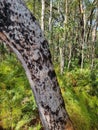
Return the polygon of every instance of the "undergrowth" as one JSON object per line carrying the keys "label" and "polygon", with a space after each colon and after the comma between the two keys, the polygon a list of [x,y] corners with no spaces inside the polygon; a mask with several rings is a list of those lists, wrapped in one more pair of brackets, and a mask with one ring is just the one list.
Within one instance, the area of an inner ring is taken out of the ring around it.
{"label": "undergrowth", "polygon": [[[41,130],[42,126],[39,118],[38,111],[32,92],[24,71],[20,63],[15,57],[13,54],[11,55],[5,55],[2,60],[1,58],[0,61],[0,127],[2,127],[6,129],[7,130],[12,130],[10,129],[17,130],[25,130],[23,129],[30,130]],[[77,68],[70,71],[64,71],[64,75],[60,75],[59,71],[58,66],[55,66],[56,73],[57,75],[58,81],[60,85],[63,97],[65,102],[66,108],[76,130],[98,130],[98,70],[89,71],[91,70],[89,69],[84,69],[81,73],[81,70]]]}

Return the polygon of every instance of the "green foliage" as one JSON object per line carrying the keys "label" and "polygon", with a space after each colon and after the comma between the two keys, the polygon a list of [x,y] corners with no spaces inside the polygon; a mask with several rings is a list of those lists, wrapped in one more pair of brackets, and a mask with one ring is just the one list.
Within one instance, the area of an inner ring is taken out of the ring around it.
{"label": "green foliage", "polygon": [[[12,129],[18,130],[25,125],[29,128],[29,124],[32,119],[36,119],[37,121],[36,117],[38,116],[37,107],[29,85],[28,81],[26,77],[23,69],[21,65],[20,66],[20,62],[16,59],[14,55],[12,53],[11,57],[10,55],[6,55],[4,61],[3,59],[0,63],[0,119],[1,123],[0,126],[7,129]],[[31,125],[33,128],[32,122]]]}
{"label": "green foliage", "polygon": [[66,105],[67,110],[71,118],[76,129],[77,130],[97,130],[98,128],[98,81],[98,71],[96,70],[91,71],[88,69],[84,69],[81,73],[81,70],[77,69],[71,71],[67,71],[62,75],[58,75],[59,71],[57,66],[56,68],[55,66],[57,74],[59,83],[60,83],[61,89]]}

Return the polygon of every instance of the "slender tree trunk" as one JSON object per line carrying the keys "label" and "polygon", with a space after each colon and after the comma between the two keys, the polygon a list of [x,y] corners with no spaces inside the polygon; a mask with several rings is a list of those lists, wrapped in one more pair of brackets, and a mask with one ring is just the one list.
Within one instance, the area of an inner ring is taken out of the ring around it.
{"label": "slender tree trunk", "polygon": [[67,37],[66,29],[68,16],[68,0],[64,0],[64,12],[65,10],[64,21],[63,25],[64,27],[64,34],[63,32],[64,41],[62,42],[64,42],[62,46],[61,48],[60,46],[60,61],[61,71],[61,75],[63,73],[65,65],[65,49],[67,48],[66,45],[66,35]]}
{"label": "slender tree trunk", "polygon": [[92,71],[94,67],[95,55],[95,47],[96,37],[98,24],[98,9],[96,9],[96,11],[94,12],[96,12],[95,16],[96,20],[95,19],[95,24],[92,30],[92,43],[91,56],[91,69]]}
{"label": "slender tree trunk", "polygon": [[[64,36],[63,45],[61,42],[59,46],[59,47],[60,61],[60,71],[62,75],[64,71],[65,58],[64,60],[64,53],[65,47],[64,49],[65,39],[65,33],[63,34]],[[58,11],[59,15],[61,15],[60,12],[60,2],[58,2]],[[64,27],[65,29],[65,25],[64,23]],[[64,30],[64,32],[65,32],[65,31]],[[61,46],[61,44],[62,44],[62,45]]]}
{"label": "slender tree trunk", "polygon": [[83,7],[83,1],[84,0],[80,1],[82,0],[79,0],[79,7],[81,18],[80,23],[81,29],[81,33],[80,31],[81,35],[81,39],[80,37],[81,41],[80,39],[81,45],[81,71],[83,69],[84,63],[84,52],[85,38],[85,30],[86,22],[85,15],[85,11]]}
{"label": "slender tree trunk", "polygon": [[67,24],[68,18],[68,0],[66,0],[64,1],[65,9],[65,18],[64,23]]}
{"label": "slender tree trunk", "polygon": [[91,70],[93,70],[94,65],[95,53],[95,44],[96,32],[96,28],[94,26],[92,33],[92,40],[91,53]]}
{"label": "slender tree trunk", "polygon": [[54,57],[55,53],[54,48],[54,44],[52,44],[53,42],[53,34],[52,21],[52,12],[53,0],[50,0],[50,10],[49,23],[49,44],[51,48],[52,54],[52,59],[54,62]]}
{"label": "slender tree trunk", "polygon": [[41,17],[41,28],[44,34],[44,21],[45,9],[45,0],[41,0],[42,4],[42,8]]}
{"label": "slender tree trunk", "polygon": [[63,47],[59,47],[60,57],[60,68],[61,74],[63,74],[64,68],[64,48]]}
{"label": "slender tree trunk", "polygon": [[52,8],[53,0],[50,0],[50,11],[49,24],[49,31],[51,34],[52,26]]}
{"label": "slender tree trunk", "polygon": [[64,101],[61,95],[61,93],[56,77],[51,60],[51,55],[49,50],[47,41],[45,39],[38,23],[35,18],[27,8],[22,0],[0,0],[0,41],[4,42],[11,47],[13,51],[21,62],[24,68],[31,87],[33,91],[39,111],[41,120],[45,130],[71,130],[73,129],[72,124],[67,113],[65,109]]}
{"label": "slender tree trunk", "polygon": [[69,70],[71,62],[72,52],[72,47],[73,46],[69,45],[69,54],[68,67]]}
{"label": "slender tree trunk", "polygon": [[50,11],[49,24],[49,33],[50,37],[49,42],[50,46],[52,43],[52,31],[53,33],[52,28],[52,8],[53,0],[50,0]]}

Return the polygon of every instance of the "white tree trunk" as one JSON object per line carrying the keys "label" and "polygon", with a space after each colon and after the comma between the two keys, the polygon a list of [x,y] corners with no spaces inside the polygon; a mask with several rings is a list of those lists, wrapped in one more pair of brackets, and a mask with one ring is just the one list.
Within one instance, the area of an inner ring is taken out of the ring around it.
{"label": "white tree trunk", "polygon": [[41,17],[41,28],[44,34],[44,21],[45,9],[45,0],[41,0],[42,4],[42,8]]}
{"label": "white tree trunk", "polygon": [[81,18],[80,24],[81,22],[80,27],[81,25],[81,33],[80,31],[81,35],[81,42],[80,40],[81,44],[81,71],[82,71],[84,64],[84,53],[85,39],[85,33],[86,21],[85,10],[83,6],[84,6],[83,3],[83,1],[79,0],[79,7]]}
{"label": "white tree trunk", "polygon": [[[64,71],[65,57],[64,53],[65,49],[64,47],[65,41],[65,34],[66,36],[65,31],[65,19],[64,21],[64,26],[63,24],[64,28],[64,37],[63,35],[64,39],[63,37],[64,41],[63,39],[63,45],[59,45],[59,49],[60,59],[60,71],[62,75]],[[60,1],[58,1],[58,11],[59,15],[61,15],[60,12]],[[61,42],[60,44],[62,44]],[[67,18],[67,17],[66,16],[66,18]]]}
{"label": "white tree trunk", "polygon": [[64,68],[64,47],[59,47],[60,57],[60,68],[61,74],[63,74]]}
{"label": "white tree trunk", "polygon": [[56,77],[51,60],[51,55],[49,50],[47,41],[45,39],[38,23],[35,18],[27,8],[22,0],[0,0],[0,41],[2,41],[9,45],[17,56],[18,58],[21,62],[24,68],[31,87],[33,91],[39,111],[42,122],[43,125],[45,130],[73,130],[72,125],[68,115],[65,109],[64,101],[61,95],[61,93]]}
{"label": "white tree trunk", "polygon": [[53,0],[50,0],[50,11],[49,24],[49,31],[51,34],[52,26],[52,8]]}
{"label": "white tree trunk", "polygon": [[95,47],[96,37],[98,24],[98,9],[96,9],[95,14],[95,23],[92,29],[92,44],[91,48],[92,46],[91,55],[91,70],[92,70],[94,66],[95,56]]}

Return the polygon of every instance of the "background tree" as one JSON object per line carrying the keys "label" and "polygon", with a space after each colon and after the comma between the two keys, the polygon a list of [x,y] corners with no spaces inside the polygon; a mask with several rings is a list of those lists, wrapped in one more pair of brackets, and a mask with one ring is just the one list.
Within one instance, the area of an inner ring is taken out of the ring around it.
{"label": "background tree", "polygon": [[41,0],[42,4],[42,8],[41,19],[41,28],[44,34],[44,22],[45,18],[44,20],[45,15],[44,17],[45,13],[45,0]]}

